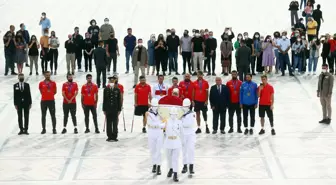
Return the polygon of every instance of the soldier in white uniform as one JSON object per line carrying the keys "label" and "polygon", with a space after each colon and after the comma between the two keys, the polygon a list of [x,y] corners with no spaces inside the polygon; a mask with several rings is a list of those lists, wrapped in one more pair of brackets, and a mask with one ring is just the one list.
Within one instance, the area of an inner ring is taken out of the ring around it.
{"label": "soldier in white uniform", "polygon": [[160,100],[160,99],[168,94],[168,86],[164,84],[164,76],[160,74],[158,77],[158,84],[153,85],[152,88],[152,97],[158,99],[156,100]]}
{"label": "soldier in white uniform", "polygon": [[184,167],[183,165],[182,173],[186,173],[188,170],[187,166],[189,163],[189,173],[190,175],[194,174],[193,166],[194,164],[194,154],[196,139],[195,128],[196,118],[194,112],[190,109],[191,101],[187,98],[183,100],[183,109],[185,113],[182,117],[181,119],[183,128],[183,143],[182,141],[183,146],[182,151],[183,149],[183,161]]}
{"label": "soldier in white uniform", "polygon": [[151,108],[145,115],[147,119],[148,133],[148,144],[151,155],[152,163],[153,164],[152,173],[156,173],[157,175],[161,175],[161,171],[160,167],[161,163],[161,151],[163,144],[163,133],[162,129],[166,126],[165,125],[161,120],[159,115],[158,114],[158,100],[156,99],[152,99],[151,104]]}
{"label": "soldier in white uniform", "polygon": [[173,179],[176,183],[177,182],[179,181],[177,176],[178,166],[179,156],[180,150],[182,147],[182,141],[181,136],[183,136],[182,124],[181,120],[178,119],[178,111],[176,107],[172,107],[170,110],[170,117],[167,122],[166,127],[166,132],[165,147],[167,150],[168,165],[170,169],[167,175],[167,177],[172,177],[173,173],[174,174]]}

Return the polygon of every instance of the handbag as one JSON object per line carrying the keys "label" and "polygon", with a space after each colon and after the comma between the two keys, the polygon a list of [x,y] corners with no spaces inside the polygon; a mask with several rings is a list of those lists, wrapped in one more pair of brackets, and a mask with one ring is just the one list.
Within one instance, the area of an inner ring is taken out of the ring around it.
{"label": "handbag", "polygon": [[307,17],[305,16],[307,15],[305,11],[303,11],[302,14],[303,17]]}

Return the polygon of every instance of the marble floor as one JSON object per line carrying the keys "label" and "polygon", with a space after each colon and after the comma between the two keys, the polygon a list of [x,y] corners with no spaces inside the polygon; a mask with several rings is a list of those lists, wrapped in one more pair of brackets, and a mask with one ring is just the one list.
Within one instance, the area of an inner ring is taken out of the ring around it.
{"label": "marble floor", "polygon": [[[12,85],[18,81],[15,76],[0,76],[0,185],[102,185],[173,184],[172,180],[166,178],[167,168],[164,151],[162,151],[163,159],[163,174],[159,176],[152,176],[147,143],[147,135],[141,133],[141,117],[135,117],[134,133],[130,132],[131,128],[133,107],[133,74],[125,75],[124,54],[122,47],[118,67],[121,82],[125,87],[125,95],[124,112],[126,131],[123,130],[123,121],[119,126],[119,143],[107,143],[105,134],[84,134],[84,120],[83,111],[78,107],[77,114],[80,134],[74,136],[72,124],[68,123],[68,134],[60,134],[63,123],[62,100],[60,92],[56,95],[57,135],[51,134],[51,119],[47,116],[47,135],[40,135],[41,128],[38,83],[43,80],[43,76],[28,76],[29,70],[25,68],[26,81],[31,85],[33,105],[31,110],[29,136],[18,136],[17,116],[13,104]],[[275,88],[275,122],[276,136],[271,136],[268,121],[266,125],[266,135],[245,136],[237,133],[223,135],[201,134],[197,136],[195,167],[196,174],[191,178],[180,173],[180,184],[192,184],[273,185],[310,185],[314,184],[329,185],[336,185],[336,138],[332,123],[329,127],[317,123],[321,118],[320,102],[316,97],[317,76],[281,77],[277,75],[271,75],[269,81]],[[61,1],[29,1],[18,0],[14,1],[0,0],[0,9],[5,15],[0,26],[2,34],[8,29],[8,25],[25,22],[30,32],[39,35],[40,29],[37,24],[39,19],[40,11],[46,11],[52,22],[53,27],[61,41],[58,75],[51,78],[57,82],[59,90],[65,79],[65,58],[63,44],[68,33],[72,33],[74,27],[79,26],[82,34],[86,30],[89,20],[95,18],[101,25],[103,18],[108,17],[115,28],[120,45],[128,27],[132,27],[136,36],[148,39],[152,29],[157,34],[169,27],[175,27],[180,36],[184,28],[206,27],[213,30],[217,39],[226,25],[232,27],[236,34],[247,31],[251,34],[257,30],[263,30],[262,35],[272,34],[275,29],[289,29],[287,2],[278,6],[284,9],[274,16],[274,21],[268,21],[267,14],[274,15],[272,8],[263,7],[279,1],[273,0],[256,0],[263,10],[254,14],[258,21],[244,20],[245,13],[240,17],[228,18],[237,13],[234,9],[223,11],[220,7],[228,6],[224,1],[216,0],[205,1],[173,0],[168,2],[127,0],[121,1],[104,1],[96,4],[89,0]],[[237,0],[229,3],[230,6],[241,8],[241,12],[246,12],[255,5],[250,1]],[[335,10],[324,13],[326,21],[321,31],[330,31],[333,26],[327,18],[336,17]],[[75,79],[81,86],[85,81],[85,73],[76,73]],[[103,112],[98,110],[99,125],[101,132],[104,124]],[[36,6],[32,9],[24,7],[22,14],[14,14],[17,6],[25,7]],[[149,76],[148,81],[151,85],[157,80],[154,76]],[[76,7],[66,14],[60,11],[70,7]],[[320,2],[328,10],[327,3],[336,3],[322,0]],[[255,132],[259,131],[260,123],[257,118]],[[214,84],[214,77],[208,77],[210,84]],[[4,62],[1,62],[0,71],[3,74]],[[193,13],[196,11],[203,12],[208,16]],[[171,76],[167,76],[165,82],[170,83]],[[259,83],[261,78],[257,76],[253,79]],[[228,81],[230,77],[223,77],[223,82]],[[3,50],[0,50],[0,58],[3,59]],[[210,121],[213,113],[208,112]],[[97,108],[101,110],[101,100]],[[210,4],[211,8],[203,9]],[[178,69],[182,69],[181,62]],[[218,66],[216,72],[220,72]]]}

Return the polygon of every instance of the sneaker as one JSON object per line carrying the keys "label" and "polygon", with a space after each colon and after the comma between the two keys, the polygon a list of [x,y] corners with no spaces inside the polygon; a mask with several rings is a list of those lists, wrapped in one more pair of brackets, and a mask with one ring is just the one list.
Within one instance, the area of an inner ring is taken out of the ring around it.
{"label": "sneaker", "polygon": [[276,133],[274,129],[272,129],[271,132],[272,135],[276,135]]}
{"label": "sneaker", "polygon": [[56,129],[53,129],[53,134],[57,134],[57,133]]}
{"label": "sneaker", "polygon": [[78,131],[76,127],[74,130],[74,134],[78,134]]}
{"label": "sneaker", "polygon": [[250,131],[250,135],[253,135],[253,129],[251,127]]}
{"label": "sneaker", "polygon": [[319,121],[319,123],[326,123],[327,119],[321,119],[323,120]]}
{"label": "sneaker", "polygon": [[66,128],[64,128],[61,133],[64,134],[67,132]]}
{"label": "sneaker", "polygon": [[259,135],[261,135],[265,134],[265,130],[263,129],[261,129],[259,133]]}
{"label": "sneaker", "polygon": [[99,134],[100,132],[98,128],[96,128],[95,131],[96,134]]}
{"label": "sneaker", "polygon": [[213,134],[217,134],[217,131],[214,130],[212,133]]}
{"label": "sneaker", "polygon": [[142,129],[142,133],[147,133],[146,128],[144,126]]}
{"label": "sneaker", "polygon": [[41,133],[42,134],[46,134],[46,129],[43,129]]}
{"label": "sneaker", "polygon": [[90,129],[86,128],[85,133],[90,133]]}
{"label": "sneaker", "polygon": [[229,133],[233,133],[234,132],[233,128],[230,128],[228,132]]}
{"label": "sneaker", "polygon": [[210,134],[210,131],[208,127],[206,127],[206,133],[209,134]]}
{"label": "sneaker", "polygon": [[200,128],[198,128],[195,133],[198,134],[202,132]]}
{"label": "sneaker", "polygon": [[244,132],[244,135],[248,135],[248,129],[246,128]]}
{"label": "sneaker", "polygon": [[242,133],[242,132],[241,128],[238,128],[237,131],[238,133]]}

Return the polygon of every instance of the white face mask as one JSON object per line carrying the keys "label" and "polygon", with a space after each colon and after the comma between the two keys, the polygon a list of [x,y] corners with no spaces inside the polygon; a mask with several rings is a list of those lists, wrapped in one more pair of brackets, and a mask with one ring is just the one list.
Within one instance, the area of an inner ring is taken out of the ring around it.
{"label": "white face mask", "polygon": [[259,35],[255,35],[255,38],[259,38]]}
{"label": "white face mask", "polygon": [[327,69],[322,69],[322,73],[326,73],[327,71]]}
{"label": "white face mask", "polygon": [[300,40],[302,39],[297,39],[298,42],[302,41]]}
{"label": "white face mask", "polygon": [[109,84],[111,88],[114,88],[115,83],[114,85],[114,83],[111,83]]}
{"label": "white face mask", "polygon": [[155,41],[157,39],[154,37],[150,39],[153,41]]}
{"label": "white face mask", "polygon": [[245,40],[246,39],[249,38],[248,35],[244,35]]}
{"label": "white face mask", "polygon": [[261,37],[260,40],[264,41],[263,40],[265,39]]}
{"label": "white face mask", "polygon": [[46,16],[42,16],[43,20],[45,17]]}
{"label": "white face mask", "polygon": [[138,46],[142,46],[143,44],[142,43],[138,43]]}
{"label": "white face mask", "polygon": [[169,32],[166,33],[167,37],[168,36],[172,34]]}
{"label": "white face mask", "polygon": [[94,26],[97,24],[94,22],[91,24]]}
{"label": "white face mask", "polygon": [[45,33],[44,36],[49,36],[49,34],[47,33]]}
{"label": "white face mask", "polygon": [[240,36],[238,36],[238,39],[242,39],[242,37]]}
{"label": "white face mask", "polygon": [[286,36],[282,36],[282,39],[286,39]]}
{"label": "white face mask", "polygon": [[196,37],[200,37],[201,34],[200,33],[196,33]]}
{"label": "white face mask", "polygon": [[109,21],[104,21],[105,24],[109,24]]}

